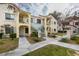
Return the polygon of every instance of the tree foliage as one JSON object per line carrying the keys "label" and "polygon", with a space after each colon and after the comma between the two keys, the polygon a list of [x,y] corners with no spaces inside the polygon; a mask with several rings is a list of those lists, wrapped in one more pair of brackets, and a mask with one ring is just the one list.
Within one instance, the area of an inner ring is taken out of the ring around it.
{"label": "tree foliage", "polygon": [[53,13],[49,13],[49,15],[52,15],[56,20],[57,18],[57,20],[61,18],[62,13],[60,12],[54,11]]}

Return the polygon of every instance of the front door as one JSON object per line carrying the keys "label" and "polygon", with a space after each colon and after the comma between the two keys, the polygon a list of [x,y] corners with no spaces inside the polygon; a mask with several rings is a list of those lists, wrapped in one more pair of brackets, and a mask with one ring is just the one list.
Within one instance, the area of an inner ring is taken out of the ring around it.
{"label": "front door", "polygon": [[20,27],[19,32],[20,37],[24,37],[25,35],[25,28],[24,27]]}
{"label": "front door", "polygon": [[25,28],[25,33],[28,33],[28,28]]}

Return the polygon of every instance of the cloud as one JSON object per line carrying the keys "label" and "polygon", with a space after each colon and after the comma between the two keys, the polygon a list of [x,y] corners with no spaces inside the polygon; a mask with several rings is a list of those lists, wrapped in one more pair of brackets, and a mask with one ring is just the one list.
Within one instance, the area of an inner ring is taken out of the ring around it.
{"label": "cloud", "polygon": [[64,13],[64,14],[68,13],[69,9],[70,11],[74,10],[73,11],[77,9],[79,10],[79,4],[75,3],[74,4],[72,3],[19,3],[18,6],[22,9],[29,12],[33,15],[37,15],[35,16],[40,15],[46,15],[54,11],[58,11]]}

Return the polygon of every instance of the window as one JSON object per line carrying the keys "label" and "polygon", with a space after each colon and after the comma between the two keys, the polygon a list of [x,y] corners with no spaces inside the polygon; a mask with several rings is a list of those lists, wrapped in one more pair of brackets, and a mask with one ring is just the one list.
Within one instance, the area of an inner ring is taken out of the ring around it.
{"label": "window", "polygon": [[26,21],[28,24],[29,20],[28,22],[29,19],[27,19]]}
{"label": "window", "polygon": [[40,24],[41,24],[41,20],[39,19],[37,19],[37,23]]}
{"label": "window", "polygon": [[75,25],[79,25],[79,22],[75,22]]}
{"label": "window", "polygon": [[56,29],[53,30],[56,31]]}
{"label": "window", "polygon": [[14,14],[6,13],[5,14],[5,19],[10,20],[14,20],[15,16]]}
{"label": "window", "polygon": [[73,31],[73,33],[76,33],[76,31]]}
{"label": "window", "polygon": [[31,18],[31,23],[33,23],[33,18]]}
{"label": "window", "polygon": [[53,23],[56,24],[56,22]]}
{"label": "window", "polygon": [[14,33],[14,27],[11,27],[6,25],[5,28],[5,33],[7,34]]}

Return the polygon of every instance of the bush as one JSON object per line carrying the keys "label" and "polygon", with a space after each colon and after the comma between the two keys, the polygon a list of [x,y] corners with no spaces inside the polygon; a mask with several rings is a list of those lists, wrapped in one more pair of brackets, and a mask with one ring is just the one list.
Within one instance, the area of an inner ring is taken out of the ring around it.
{"label": "bush", "polygon": [[11,39],[16,38],[16,33],[12,33],[11,35],[10,33],[10,38],[13,38]]}
{"label": "bush", "polygon": [[71,37],[71,40],[75,41],[78,45],[79,43],[79,37],[75,36]]}
{"label": "bush", "polygon": [[41,40],[38,38],[34,38],[35,43],[36,42],[40,42]]}
{"label": "bush", "polygon": [[50,37],[56,38],[56,35],[54,34],[48,34],[49,38]]}
{"label": "bush", "polygon": [[56,35],[51,36],[54,38],[56,38]]}
{"label": "bush", "polygon": [[38,32],[32,32],[31,37],[38,37]]}
{"label": "bush", "polygon": [[41,40],[41,38],[35,37],[33,37],[29,38],[35,42],[40,42]]}
{"label": "bush", "polygon": [[58,33],[66,33],[68,31],[58,31]]}
{"label": "bush", "polygon": [[3,33],[0,33],[0,39],[2,39]]}
{"label": "bush", "polygon": [[79,43],[79,39],[75,41],[78,45]]}
{"label": "bush", "polygon": [[71,40],[75,40],[79,39],[79,37],[75,36],[73,36],[72,38],[71,36]]}
{"label": "bush", "polygon": [[68,39],[67,38],[63,38],[59,41],[62,42],[68,42]]}

